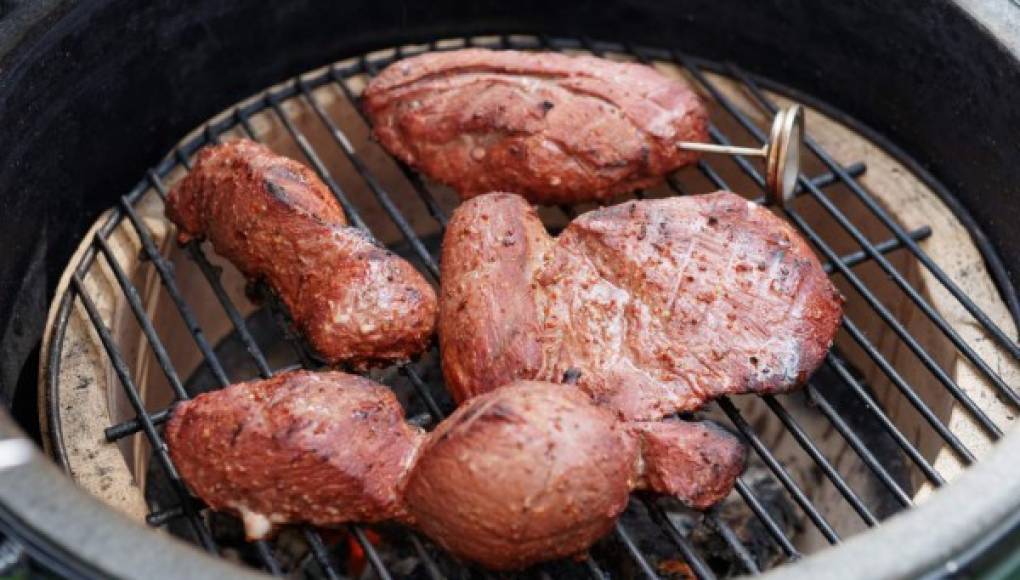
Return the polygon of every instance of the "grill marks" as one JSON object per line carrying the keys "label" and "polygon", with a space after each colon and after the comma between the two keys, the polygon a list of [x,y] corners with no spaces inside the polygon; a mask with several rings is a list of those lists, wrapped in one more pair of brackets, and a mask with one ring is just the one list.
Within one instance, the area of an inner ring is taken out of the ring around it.
{"label": "grill marks", "polygon": [[[443,364],[449,386],[460,401],[518,378],[558,381],[571,367],[582,372],[577,384],[594,398],[629,419],[653,420],[675,412],[692,411],[716,396],[749,392],[777,392],[797,387],[820,362],[835,335],[842,302],[809,249],[788,224],[765,210],[727,192],[700,196],[628,203],[591,212],[574,220],[555,241],[548,236],[534,211],[519,197],[497,193],[469,201],[456,211],[444,239],[440,330]],[[484,233],[488,226],[517,230],[515,237],[533,241],[506,249]],[[476,295],[499,296],[498,301],[476,299]],[[454,305],[469,302],[474,307],[458,310]],[[479,225],[483,216],[497,222]]]}
{"label": "grill marks", "polygon": [[280,296],[298,327],[318,354],[332,364],[343,362],[364,366],[405,360],[422,351],[431,339],[437,307],[433,289],[410,264],[377,245],[362,231],[349,227],[342,210],[327,188],[310,169],[251,141],[235,141],[201,150],[194,168],[168,196],[166,214],[179,227],[179,242],[208,237],[217,252],[227,258],[251,280],[264,280]]}
{"label": "grill marks", "polygon": [[666,173],[694,161],[696,155],[675,148],[675,140],[707,141],[707,115],[701,102],[685,83],[663,76],[650,67],[589,57],[572,57],[560,54],[467,49],[417,56],[394,63],[372,81],[363,94],[364,108],[373,121],[375,137],[395,156],[469,197],[492,191],[514,191],[537,203],[568,203],[598,199],[656,184]]}

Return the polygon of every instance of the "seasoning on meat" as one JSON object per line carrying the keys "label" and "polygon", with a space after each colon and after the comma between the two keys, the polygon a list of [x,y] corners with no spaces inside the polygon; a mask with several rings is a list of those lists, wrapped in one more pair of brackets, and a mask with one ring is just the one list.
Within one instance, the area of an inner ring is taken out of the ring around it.
{"label": "seasoning on meat", "polygon": [[579,391],[550,383],[519,382],[468,401],[440,425],[423,448],[422,454],[407,483],[406,503],[421,530],[448,551],[493,569],[519,569],[535,562],[578,554],[607,533],[625,507],[637,479],[637,446],[613,415],[596,407]]}
{"label": "seasoning on meat", "polygon": [[491,191],[514,191],[534,203],[553,204],[599,200],[659,183],[667,173],[695,161],[697,154],[677,148],[678,141],[707,141],[708,113],[697,95],[683,80],[667,77],[649,66],[590,57],[548,53],[468,49],[419,55],[392,64],[370,83],[363,94],[364,109],[372,120],[376,138],[390,153],[437,181],[450,185],[466,199]]}
{"label": "seasoning on meat", "polygon": [[342,210],[323,182],[307,167],[253,142],[244,139],[202,149],[192,171],[168,194],[166,214],[178,226],[180,243],[207,237],[218,253],[231,261],[248,279],[263,280],[281,297],[296,325],[316,351],[329,363],[346,362],[360,366],[408,359],[423,350],[431,339],[437,310],[435,292],[411,264],[374,243],[363,231],[348,226]]}
{"label": "seasoning on meat", "polygon": [[715,397],[728,394],[782,392],[798,387],[820,363],[832,342],[840,321],[842,300],[807,245],[788,223],[761,207],[726,191],[706,195],[631,202],[599,209],[576,218],[556,239],[549,236],[533,208],[523,198],[509,194],[482,195],[461,205],[452,216],[443,243],[439,331],[443,369],[449,386],[458,402],[518,379],[560,381],[568,369],[580,372],[577,384],[595,400],[631,420],[653,420],[678,412],[694,410]]}
{"label": "seasoning on meat", "polygon": [[735,479],[743,470],[746,458],[746,447],[726,430],[709,421],[692,422],[672,420],[650,422],[631,422],[626,425],[639,438],[644,468],[637,487],[679,499],[686,505],[695,509],[706,509],[723,500],[732,490]]}
{"label": "seasoning on meat", "polygon": [[403,410],[391,390],[362,377],[336,372],[293,371],[265,380],[237,384],[179,403],[165,429],[171,459],[189,488],[212,509],[240,514],[249,540],[269,536],[276,526],[298,522],[326,526],[349,521],[372,522],[402,517],[404,510],[399,488],[407,469],[411,466],[426,435],[405,423]]}
{"label": "seasoning on meat", "polygon": [[416,527],[451,552],[494,569],[520,568],[541,561],[580,553],[611,529],[634,487],[669,494],[699,510],[726,497],[744,466],[744,447],[732,434],[704,423],[664,422],[653,425],[623,422],[573,387],[553,383],[520,381],[468,400],[428,436],[405,423],[401,407],[389,389],[359,377],[336,372],[293,371],[265,380],[234,385],[178,404],[165,430],[170,455],[189,488],[212,508],[241,515],[249,539],[267,537],[280,525],[302,523],[327,526],[394,519]]}

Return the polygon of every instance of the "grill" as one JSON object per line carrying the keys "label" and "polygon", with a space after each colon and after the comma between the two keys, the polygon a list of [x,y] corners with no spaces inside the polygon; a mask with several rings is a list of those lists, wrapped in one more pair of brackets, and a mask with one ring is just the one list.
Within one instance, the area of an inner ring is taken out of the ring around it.
{"label": "grill", "polygon": [[[60,296],[47,353],[48,423],[55,441],[61,441],[61,404],[57,396],[68,328],[76,309],[83,309],[120,384],[132,417],[104,428],[107,442],[124,442],[139,433],[151,451],[150,476],[168,489],[156,499],[150,494],[148,524],[168,527],[214,554],[232,554],[277,576],[298,568],[314,576],[342,578],[361,560],[380,578],[400,577],[387,550],[418,559],[414,574],[433,578],[485,572],[463,568],[411,531],[348,526],[350,542],[332,548],[334,534],[304,528],[297,532],[310,554],[309,562],[288,562],[280,541],[243,546],[217,532],[220,516],[212,517],[186,490],[166,452],[160,431],[173,406],[151,407],[131,365],[134,355],[119,342],[86,279],[96,266],[109,271],[128,306],[175,400],[250,377],[245,364],[265,378],[280,370],[271,352],[285,351],[282,365],[320,366],[289,327],[285,312],[267,295],[269,316],[245,316],[222,279],[222,268],[195,242],[185,248],[233,329],[231,337],[248,360],[234,364],[204,330],[195,305],[182,289],[181,275],[160,249],[160,237],[139,207],[147,195],[166,196],[168,183],[190,168],[190,157],[203,146],[231,136],[262,137],[261,122],[279,123],[290,142],[333,191],[353,225],[371,231],[366,202],[394,228],[392,246],[438,283],[437,243],[454,203],[450,193],[430,185],[405,165],[396,166],[406,181],[406,197],[380,178],[366,148],[354,148],[353,130],[364,132],[364,119],[339,119],[320,99],[321,90],[335,91],[354,111],[363,81],[396,59],[424,51],[472,46],[576,51],[679,66],[714,109],[710,137],[719,144],[762,144],[767,137],[758,118],[777,112],[776,91],[815,106],[810,100],[735,67],[655,48],[573,39],[505,35],[466,38],[367,54],[296,78],[265,91],[206,124],[148,172],[97,229],[73,269],[68,289]],[[935,280],[1008,361],[1020,361],[1019,345],[918,244],[934,232],[927,226],[907,230],[858,179],[867,169],[864,163],[841,164],[812,135],[810,123],[805,144],[818,171],[800,177],[796,200],[784,213],[811,243],[850,301],[837,347],[827,357],[825,367],[799,395],[762,397],[746,402],[721,398],[709,410],[746,439],[766,475],[801,521],[828,544],[839,544],[843,535],[826,514],[834,509],[820,506],[762,433],[760,414],[784,430],[863,528],[875,526],[886,516],[913,505],[919,488],[943,486],[949,477],[918,441],[922,430],[966,467],[981,455],[947,423],[946,414],[931,405],[924,385],[937,384],[986,441],[996,441],[1020,403],[1019,396],[995,367],[894,264],[893,253],[908,257]],[[780,558],[763,562],[722,506],[697,517],[680,517],[669,503],[638,495],[612,535],[581,561],[552,563],[528,572],[536,576],[647,577],[675,574],[712,578],[723,571],[757,574],[777,561],[797,561],[805,550],[792,538],[791,528],[759,485],[748,476],[739,479],[729,509],[743,511]],[[110,239],[116,230],[136,236],[168,299],[193,340],[203,362],[189,380],[160,336],[161,327]],[[762,193],[766,181],[758,163],[736,157],[731,161],[706,159],[670,177],[663,191],[638,192],[636,196],[683,195],[719,189]],[[435,425],[452,407],[437,379],[437,358],[429,352],[422,359],[376,373],[410,387],[412,420],[424,425]],[[845,443],[891,506],[876,508],[873,498],[862,497],[794,405],[806,407]],[[909,433],[885,409],[853,361],[867,360],[919,418]],[[945,358],[930,348],[933,340],[948,347],[996,396],[977,399],[946,368]],[[983,238],[975,240],[1015,322],[1020,320],[1020,309],[1002,266]],[[937,338],[922,336],[881,298],[892,288]],[[366,195],[357,198],[330,171],[332,158],[347,164]],[[649,534],[669,543],[675,566],[670,568],[647,548]],[[586,208],[543,208],[543,215],[553,229]],[[310,111],[325,139],[312,139],[295,116],[295,105]],[[702,536],[724,545],[728,563],[723,567],[705,552]],[[889,351],[907,352],[924,372],[906,374]],[[867,264],[887,280],[880,290],[855,268]],[[877,241],[863,231],[863,218],[886,234]],[[877,320],[882,325],[884,345],[870,336]],[[897,160],[923,177],[920,167],[902,155]],[[953,198],[932,180],[926,183],[946,200]],[[56,447],[57,457],[70,469],[66,449]],[[732,97],[735,86],[754,110]],[[878,137],[856,128],[875,142],[893,149]],[[817,105],[839,121],[852,121]],[[263,318],[278,328],[265,332]],[[888,444],[878,448],[874,431]],[[858,250],[843,252],[849,242]]]}

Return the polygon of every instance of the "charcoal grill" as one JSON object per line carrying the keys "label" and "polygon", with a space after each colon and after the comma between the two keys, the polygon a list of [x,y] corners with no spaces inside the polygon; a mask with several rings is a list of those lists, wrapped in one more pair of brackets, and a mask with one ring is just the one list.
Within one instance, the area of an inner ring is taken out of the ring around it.
{"label": "charcoal grill", "polygon": [[[273,574],[299,571],[336,579],[364,566],[379,578],[401,577],[398,559],[414,559],[413,575],[432,578],[485,572],[460,565],[408,530],[349,527],[346,540],[308,528],[292,531],[305,556],[293,562],[279,541],[245,545],[230,536],[229,523],[206,513],[178,479],[159,434],[174,401],[242,379],[269,375],[294,365],[318,366],[270,295],[263,309],[247,301],[234,272],[199,243],[173,250],[158,204],[202,146],[229,138],[252,137],[310,164],[329,186],[353,224],[371,232],[438,282],[437,245],[455,196],[382,155],[366,138],[356,99],[364,80],[403,55],[468,46],[575,51],[652,63],[687,76],[713,107],[712,141],[722,145],[761,146],[769,120],[781,104],[804,103],[821,122],[822,136],[808,123],[804,168],[793,202],[782,210],[812,244],[851,302],[837,347],[802,395],[719,400],[710,412],[748,440],[763,474],[782,495],[778,504],[748,477],[740,479],[729,507],[710,510],[703,518],[677,512],[670,503],[637,496],[627,517],[582,561],[552,563],[527,572],[527,576],[658,577],[674,572],[710,579],[723,572],[813,574],[853,560],[854,552],[917,528],[926,512],[931,523],[968,489],[967,504],[985,511],[966,530],[1000,520],[1003,507],[992,507],[1010,488],[995,477],[1009,446],[992,452],[990,444],[1002,438],[1020,401],[1015,389],[1020,350],[1014,337],[1020,314],[1007,266],[956,197],[918,163],[876,133],[824,102],[729,63],[651,44],[594,40],[584,35],[474,34],[437,40],[437,34],[417,34],[428,42],[369,52],[287,80],[226,110],[181,141],[87,232],[58,289],[40,356],[45,439],[59,464],[89,490],[127,514],[244,565]],[[882,162],[911,174],[930,199],[913,200],[930,208],[937,196],[950,206],[955,226],[971,234],[981,259],[969,265],[980,284],[948,274],[921,246],[946,232],[941,224],[903,224],[907,212],[893,200],[899,192],[879,191],[863,182],[876,169],[829,150],[849,130],[885,151]],[[636,194],[651,197],[732,189],[764,203],[765,167],[751,159],[707,159],[671,177],[665,187]],[[430,426],[452,409],[438,378],[434,352],[417,361],[374,374],[399,390],[416,422]],[[95,365],[105,370],[121,398],[86,421],[67,394],[88,389]],[[857,561],[855,566],[886,565],[886,573],[931,570],[941,560],[915,557],[899,563]],[[196,574],[241,573],[245,569],[197,558],[186,565]],[[543,208],[543,218],[553,230],[587,207]],[[137,553],[124,556],[140,570],[162,560],[144,538]],[[741,522],[750,522],[769,546],[766,557],[750,546]],[[70,423],[84,432],[99,426],[104,440],[83,440],[65,430]],[[852,535],[848,544],[793,565],[783,566]],[[725,562],[706,552],[706,536],[721,547]],[[919,504],[910,515],[879,526],[885,518]],[[97,353],[84,352],[83,336],[93,336]],[[167,333],[188,343],[191,352],[165,338]],[[993,480],[987,499],[972,495]],[[977,462],[980,469],[961,475],[963,468]],[[981,284],[996,290],[979,296]],[[950,480],[954,484],[926,499]]]}

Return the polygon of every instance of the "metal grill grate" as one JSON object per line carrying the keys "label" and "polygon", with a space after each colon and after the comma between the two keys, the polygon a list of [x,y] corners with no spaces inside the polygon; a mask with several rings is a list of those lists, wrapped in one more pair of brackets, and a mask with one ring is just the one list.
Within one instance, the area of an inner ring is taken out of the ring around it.
{"label": "metal grill grate", "polygon": [[[147,412],[124,356],[82,281],[99,256],[110,268],[177,400],[187,398],[187,391],[135,287],[110,248],[107,237],[126,220],[142,242],[144,254],[156,269],[164,288],[191,333],[209,372],[221,387],[232,380],[179,288],[172,265],[162,256],[134,204],[152,187],[165,198],[164,180],[175,168],[190,168],[189,157],[206,144],[218,141],[222,133],[239,127],[251,138],[257,137],[249,119],[264,111],[276,116],[309,163],[333,191],[354,226],[369,229],[357,206],[330,174],[319,153],[288,114],[283,104],[297,98],[310,108],[409,245],[412,258],[438,283],[437,260],[343,131],[312,93],[317,88],[332,84],[354,104],[358,99],[348,81],[358,75],[372,76],[390,62],[421,50],[442,50],[451,46],[433,43],[422,49],[399,49],[386,57],[362,56],[354,64],[338,65],[270,90],[234,110],[231,117],[212,122],[159,164],[128,194],[97,233],[74,272],[71,287],[62,299],[49,352],[49,381],[59,378],[61,347],[74,301],[79,300],[94,326],[136,417],[105,430],[109,442],[141,432],[154,449],[153,457],[172,485],[178,504],[150,513],[146,520],[155,527],[182,518],[188,522],[199,544],[210,553],[220,552],[200,503],[187,492],[168,456],[158,428],[169,416],[169,409]],[[842,166],[809,137],[806,147],[827,167],[828,173],[800,179],[798,194],[815,200],[861,250],[841,256],[811,222],[791,207],[786,215],[822,255],[827,272],[840,275],[960,405],[993,440],[1003,431],[964,391],[852,269],[864,261],[875,262],[971,365],[997,389],[1003,401],[1015,410],[1020,404],[1017,393],[984,361],[885,257],[885,253],[904,248],[923,265],[1010,356],[1020,359],[1020,349],[921,249],[917,242],[932,233],[928,227],[906,232],[855,179],[866,170],[862,163]],[[777,110],[755,80],[740,70],[665,51],[591,42],[529,37],[503,36],[482,45],[507,48],[582,49],[601,55],[603,49],[632,55],[639,60],[670,60],[678,63],[745,132],[760,143],[766,138],[760,127],[713,83],[704,70],[723,72],[740,81],[747,93],[765,111]],[[840,535],[728,397],[715,403],[806,517],[829,543],[839,543]],[[944,423],[857,324],[847,316],[841,331],[856,343],[965,465],[976,457]],[[889,493],[903,508],[912,505],[911,496],[830,400],[831,393],[812,382],[806,386],[806,396]],[[827,366],[932,485],[941,486],[946,480],[883,410],[843,358],[835,352],[826,357]],[[880,519],[846,480],[778,397],[764,396],[764,403],[867,527],[877,525]],[[219,272],[196,242],[187,247],[262,377],[271,376],[274,371],[220,280]],[[657,501],[636,497],[692,572],[699,578],[715,577],[711,567],[690,540],[690,530],[682,529]],[[825,192],[832,185],[842,185],[894,234],[887,240],[873,244]],[[802,555],[749,482],[741,477],[735,491],[789,561]],[[718,511],[710,509],[700,524],[729,547],[736,563],[747,573],[760,573],[758,562]],[[443,411],[416,362],[398,367],[421,398],[433,424],[443,417]],[[448,212],[414,171],[400,164],[402,172],[441,231],[446,225]],[[641,575],[657,579],[658,573],[623,522],[615,528],[615,538]],[[322,573],[329,578],[342,578],[342,568],[316,530],[301,530]],[[709,161],[702,160],[695,168],[670,177],[667,184],[678,195],[689,193],[681,177],[695,171],[719,188],[731,189]],[[378,577],[391,578],[391,573],[361,526],[348,527]],[[410,542],[429,577],[444,576],[424,541],[410,533]],[[271,542],[259,542],[254,546],[265,570],[276,575],[286,573]],[[608,577],[597,552],[575,566],[596,578]],[[737,157],[736,162],[746,177],[762,188],[765,180],[754,164]],[[712,140],[728,145],[731,140],[717,124],[710,127]],[[284,329],[298,354],[305,352],[297,339]],[[569,218],[575,216],[574,208],[562,208]],[[470,37],[460,45],[476,44]],[[306,356],[302,364],[315,366]]]}

